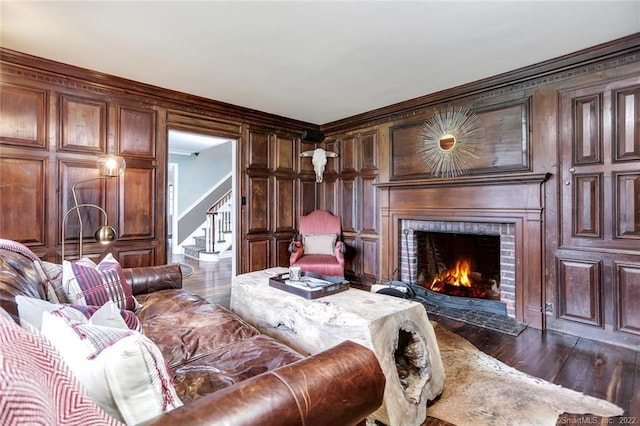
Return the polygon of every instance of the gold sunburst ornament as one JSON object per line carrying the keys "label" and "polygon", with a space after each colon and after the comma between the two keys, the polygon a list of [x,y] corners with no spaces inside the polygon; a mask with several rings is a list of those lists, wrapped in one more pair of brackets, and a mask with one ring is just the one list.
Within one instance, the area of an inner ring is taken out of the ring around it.
{"label": "gold sunburst ornament", "polygon": [[482,133],[482,126],[479,118],[467,109],[461,108],[449,108],[445,112],[437,113],[426,121],[419,135],[418,142],[418,153],[434,176],[447,178],[457,176],[469,170],[472,160],[478,158],[474,150],[481,141]]}

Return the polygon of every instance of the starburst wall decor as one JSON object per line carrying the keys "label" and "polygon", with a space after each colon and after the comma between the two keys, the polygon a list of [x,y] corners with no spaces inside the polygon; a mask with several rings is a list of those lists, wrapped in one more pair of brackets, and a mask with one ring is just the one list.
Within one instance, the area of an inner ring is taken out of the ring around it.
{"label": "starburst wall decor", "polygon": [[450,107],[445,112],[437,113],[426,121],[418,137],[418,154],[429,168],[434,176],[448,178],[457,176],[469,170],[472,160],[478,158],[474,152],[482,138],[483,130],[480,120],[476,115],[465,108],[454,108]]}

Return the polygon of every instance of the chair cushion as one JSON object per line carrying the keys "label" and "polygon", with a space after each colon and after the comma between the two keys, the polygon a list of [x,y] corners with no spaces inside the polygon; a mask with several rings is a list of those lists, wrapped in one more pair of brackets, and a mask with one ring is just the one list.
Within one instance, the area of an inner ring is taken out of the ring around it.
{"label": "chair cushion", "polygon": [[308,271],[330,276],[344,276],[344,269],[335,256],[325,255],[304,255],[296,262],[291,266],[299,266],[304,271]]}
{"label": "chair cushion", "polygon": [[322,235],[312,234],[307,234],[302,236],[304,254],[307,255],[317,254],[322,255],[332,255],[334,254],[337,237],[335,234]]}
{"label": "chair cushion", "polygon": [[63,287],[70,303],[101,306],[109,300],[113,300],[120,309],[135,310],[137,303],[132,294],[132,290],[124,275],[121,267],[117,260],[109,253],[98,265],[88,258],[84,258],[73,262],[63,261]]}
{"label": "chair cushion", "polygon": [[45,312],[42,321],[42,334],[55,346],[81,383],[85,386],[89,394],[101,407],[115,418],[128,424],[138,424],[182,405],[176,393],[162,355],[153,342],[143,335],[134,331],[100,326],[77,322]]}

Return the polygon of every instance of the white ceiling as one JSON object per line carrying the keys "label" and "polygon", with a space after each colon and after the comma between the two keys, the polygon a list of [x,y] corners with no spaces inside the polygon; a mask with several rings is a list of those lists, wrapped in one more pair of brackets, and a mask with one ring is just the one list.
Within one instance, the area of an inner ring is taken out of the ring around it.
{"label": "white ceiling", "polygon": [[317,124],[323,124],[533,64],[640,31],[640,1],[333,1],[256,1],[32,1],[0,0],[0,45],[10,49],[154,85]]}

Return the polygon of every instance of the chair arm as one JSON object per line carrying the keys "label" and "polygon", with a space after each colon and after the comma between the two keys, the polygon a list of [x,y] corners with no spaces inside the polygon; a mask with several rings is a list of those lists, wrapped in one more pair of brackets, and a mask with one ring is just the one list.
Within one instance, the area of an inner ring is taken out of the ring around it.
{"label": "chair arm", "polygon": [[182,274],[179,265],[175,264],[165,265],[130,268],[126,268],[122,270],[127,281],[132,287],[133,295],[143,294],[168,289],[177,289],[182,288]]}
{"label": "chair arm", "polygon": [[345,243],[341,241],[337,241],[335,247],[334,254],[336,258],[340,265],[344,268],[345,261],[346,245]]}
{"label": "chair arm", "polygon": [[290,257],[290,265],[292,265],[296,262],[303,256],[304,252],[303,245],[302,247],[302,242],[298,241],[292,241],[289,246],[289,250],[291,254]]}
{"label": "chair arm", "polygon": [[144,425],[224,425],[245,426],[264,425],[297,426],[356,425],[381,406],[385,384],[385,378],[373,351],[351,341],[346,341],[327,350],[296,362],[259,375],[203,397],[153,419]]}

